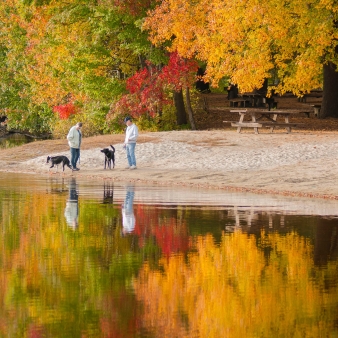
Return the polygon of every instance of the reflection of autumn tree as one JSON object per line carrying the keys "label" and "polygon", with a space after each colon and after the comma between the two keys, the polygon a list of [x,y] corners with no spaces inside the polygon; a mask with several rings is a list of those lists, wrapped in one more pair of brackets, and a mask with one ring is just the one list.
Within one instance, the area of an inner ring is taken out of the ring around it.
{"label": "reflection of autumn tree", "polygon": [[[275,233],[269,234],[263,233],[258,247],[255,237],[237,232],[228,236],[223,236],[219,246],[215,244],[212,236],[198,237],[195,244],[196,252],[189,255],[188,261],[181,255],[172,256],[169,260],[163,258],[161,262],[163,274],[150,270],[149,265],[145,265],[134,285],[139,300],[144,301],[144,325],[153,329],[156,336],[191,337],[189,336],[208,337],[327,337],[335,333],[336,307],[338,299],[337,287],[333,287],[324,294],[321,291],[328,277],[337,279],[337,263],[333,262],[324,269],[320,270],[315,268],[312,258],[313,248],[309,241],[292,232],[284,236]],[[262,249],[268,248],[270,252],[269,257],[265,258]]]}
{"label": "reflection of autumn tree", "polygon": [[135,232],[139,237],[139,242],[140,246],[144,246],[147,240],[153,236],[155,237],[156,243],[161,249],[162,253],[168,257],[171,253],[180,252],[186,252],[189,247],[189,242],[188,229],[185,220],[180,218],[177,214],[177,210],[162,210],[158,208],[155,208],[139,204],[136,207],[136,220]]}
{"label": "reflection of autumn tree", "polygon": [[131,238],[121,238],[118,226],[110,228],[110,224],[117,223],[120,212],[118,208],[113,208],[106,205],[98,205],[89,200],[80,201],[80,226],[77,232],[69,230],[63,214],[67,197],[67,190],[61,199],[52,194],[47,194],[43,191],[28,194],[0,191],[0,219],[2,238],[0,245],[0,337],[25,337],[31,334],[52,337],[58,337],[61,329],[66,337],[78,337],[82,336],[99,337],[102,331],[110,332],[105,323],[108,318],[111,327],[127,328],[131,333],[137,326],[137,311],[132,309],[136,308],[136,298],[126,290],[128,281],[136,272],[141,262],[139,253],[131,251]]}

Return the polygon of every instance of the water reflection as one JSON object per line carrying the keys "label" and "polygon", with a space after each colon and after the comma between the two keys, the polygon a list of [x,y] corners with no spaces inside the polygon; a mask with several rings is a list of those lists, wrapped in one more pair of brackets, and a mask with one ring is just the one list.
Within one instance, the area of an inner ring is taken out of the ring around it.
{"label": "water reflection", "polygon": [[114,191],[114,187],[113,183],[108,181],[104,181],[103,192],[103,204],[113,204]]}
{"label": "water reflection", "polygon": [[13,133],[11,134],[10,134],[5,137],[0,137],[0,148],[3,149],[11,148],[28,143],[33,142],[36,140],[32,137],[27,136],[22,134],[17,133]]}
{"label": "water reflection", "polygon": [[[338,210],[336,201],[326,201],[319,207],[312,199],[313,210],[322,210],[323,214],[312,215],[295,212],[305,200],[270,200],[257,197],[254,204],[249,195],[214,194],[215,204],[210,203],[213,192],[209,192],[207,204],[203,198],[207,192],[139,186],[131,184],[121,185],[108,182],[82,181],[78,178],[64,178],[10,177],[5,174],[0,178],[0,299],[0,337],[235,337],[337,337],[338,281],[337,217],[331,210]],[[128,236],[122,234],[125,224],[123,214],[128,212],[136,220],[127,229],[132,229]],[[185,204],[182,195],[193,201]]]}
{"label": "water reflection", "polygon": [[322,266],[328,264],[329,261],[333,261],[338,259],[338,220],[318,219],[314,231],[314,263],[318,266]]}
{"label": "water reflection", "polygon": [[122,212],[123,228],[122,233],[125,234],[131,233],[134,231],[135,227],[135,218],[133,206],[134,201],[135,189],[133,185],[127,185],[126,188],[126,196],[123,204],[122,205]]}
{"label": "water reflection", "polygon": [[74,230],[78,229],[78,217],[79,213],[78,194],[76,180],[73,176],[70,180],[69,185],[69,196],[66,205],[65,211],[64,213],[68,226]]}

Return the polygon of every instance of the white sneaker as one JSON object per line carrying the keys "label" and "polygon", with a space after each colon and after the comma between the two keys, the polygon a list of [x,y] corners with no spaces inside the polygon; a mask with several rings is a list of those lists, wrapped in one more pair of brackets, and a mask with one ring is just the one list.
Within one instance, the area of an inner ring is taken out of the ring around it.
{"label": "white sneaker", "polygon": [[132,166],[131,165],[129,169],[133,170],[131,169],[137,169],[137,167],[133,165]]}

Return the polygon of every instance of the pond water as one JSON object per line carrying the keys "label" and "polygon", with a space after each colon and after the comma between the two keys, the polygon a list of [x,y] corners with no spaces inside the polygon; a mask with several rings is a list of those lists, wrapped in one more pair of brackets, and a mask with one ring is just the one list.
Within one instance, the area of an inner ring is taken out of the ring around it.
{"label": "pond water", "polygon": [[4,137],[0,137],[0,149],[5,149],[14,147],[18,146],[35,141],[35,139],[31,137],[18,133],[13,133]]}
{"label": "pond water", "polygon": [[0,245],[0,337],[235,337],[338,337],[338,201],[312,200],[248,194],[240,194],[198,189],[171,188],[117,183],[110,181],[87,181],[53,175],[45,176],[1,174],[0,181],[0,231],[2,238]]}

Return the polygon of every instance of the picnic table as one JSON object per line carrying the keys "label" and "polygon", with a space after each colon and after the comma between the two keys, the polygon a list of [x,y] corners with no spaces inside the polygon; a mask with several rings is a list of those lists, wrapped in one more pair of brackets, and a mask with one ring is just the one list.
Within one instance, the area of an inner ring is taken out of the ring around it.
{"label": "picnic table", "polygon": [[241,94],[242,99],[246,99],[250,101],[250,106],[253,107],[264,107],[268,106],[269,110],[278,108],[277,107],[277,103],[278,104],[274,99],[273,97],[267,97],[263,94],[256,91],[252,92],[245,92]]}
{"label": "picnic table", "polygon": [[311,106],[313,107],[314,111],[314,115],[318,117],[321,107],[321,104],[312,104]]}
{"label": "picnic table", "polygon": [[322,98],[323,96],[323,91],[321,90],[314,90],[309,93],[304,94],[303,96],[298,99],[300,101],[298,102],[302,102],[306,103],[307,102],[307,98]]}
{"label": "picnic table", "polygon": [[[235,109],[229,111],[233,113],[238,113],[240,117],[238,121],[222,121],[225,122],[230,122],[232,127],[237,127],[237,132],[240,133],[243,127],[253,128],[256,134],[258,134],[258,128],[266,127],[270,127],[270,132],[274,132],[273,131],[275,127],[283,127],[286,129],[287,133],[291,133],[291,128],[300,124],[298,123],[290,123],[289,118],[292,115],[299,114],[299,111],[283,110],[278,110],[268,111],[261,109]],[[244,121],[245,116],[251,117],[251,121]],[[284,118],[284,122],[278,122],[278,117]]]}
{"label": "picnic table", "polygon": [[246,92],[242,93],[242,95],[243,98],[248,98],[250,101],[252,107],[256,107],[260,106],[260,102],[261,102],[263,98],[262,94],[255,92]]}
{"label": "picnic table", "polygon": [[251,104],[251,100],[248,98],[240,97],[235,98],[229,99],[230,108],[231,107],[240,106],[245,107]]}

